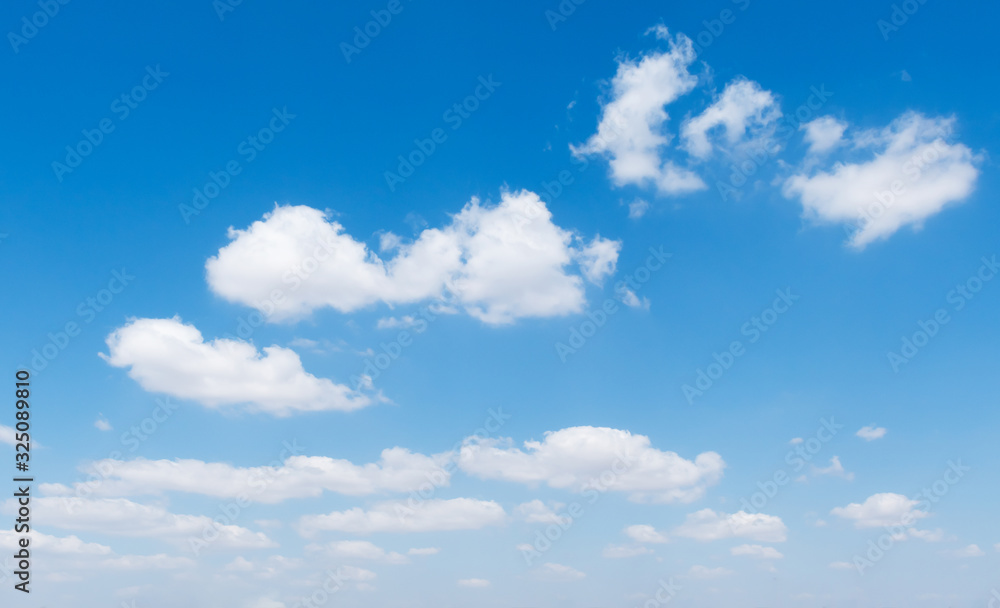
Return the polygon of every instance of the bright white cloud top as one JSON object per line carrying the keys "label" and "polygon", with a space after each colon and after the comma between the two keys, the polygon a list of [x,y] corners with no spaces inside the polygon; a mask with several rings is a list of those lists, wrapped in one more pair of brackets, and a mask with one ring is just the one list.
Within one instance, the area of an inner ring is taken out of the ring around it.
{"label": "bright white cloud top", "polygon": [[207,280],[212,291],[228,300],[256,308],[273,322],[300,320],[319,309],[328,307],[347,314],[379,303],[391,305],[425,302],[457,307],[488,324],[507,324],[521,318],[559,316],[582,311],[585,303],[584,280],[597,284],[614,272],[620,244],[597,236],[588,240],[553,223],[550,211],[534,192],[502,192],[499,204],[490,207],[473,198],[444,228],[427,228],[411,242],[382,235],[383,255],[393,253],[387,260],[344,231],[344,227],[319,210],[303,206],[279,206],[245,230],[229,229],[230,242],[206,263]]}
{"label": "bright white cloud top", "polygon": [[298,354],[289,349],[274,345],[259,350],[251,343],[236,339],[221,338],[206,342],[199,330],[175,317],[171,319],[133,319],[107,337],[108,355],[100,355],[113,367],[128,368],[128,374],[146,390],[192,400],[210,408],[239,406],[253,412],[262,412],[282,417],[304,412],[357,410],[371,404],[373,398],[327,379],[319,378],[305,371]]}
{"label": "bright white cloud top", "polygon": [[787,529],[780,517],[759,513],[750,514],[743,511],[731,514],[719,512],[707,508],[688,515],[684,523],[673,531],[674,536],[689,538],[705,542],[733,538],[744,538],[761,542],[784,542],[787,538]]}
{"label": "bright white cloud top", "polygon": [[716,483],[722,476],[725,464],[720,455],[714,452],[701,453],[693,460],[686,460],[674,452],[662,451],[652,447],[648,437],[617,429],[594,427],[573,427],[546,433],[542,441],[525,441],[523,450],[512,445],[510,440],[472,438],[460,449],[459,466],[466,473],[486,479],[498,479],[526,484],[544,483],[554,488],[564,488],[581,493],[626,492],[632,501],[664,503],[693,501],[703,496],[706,488]]}
{"label": "bright white cloud top", "polygon": [[[920,229],[925,221],[948,205],[962,202],[972,193],[979,174],[976,155],[964,144],[948,142],[954,134],[955,118],[927,117],[917,112],[906,112],[883,129],[855,131],[846,143],[852,151],[841,160],[828,160],[825,168],[813,169],[804,168],[784,181],[783,192],[786,197],[800,201],[807,219],[820,223],[849,224],[855,229],[848,242],[851,247],[863,249],[874,241],[887,238],[904,226]],[[814,150],[818,142],[824,150],[841,143],[834,135],[841,128],[828,121],[807,131],[807,138]]]}
{"label": "bright white cloud top", "polygon": [[831,510],[831,514],[852,521],[857,528],[866,528],[911,525],[918,520],[929,516],[929,512],[916,508],[921,502],[896,493],[879,493],[869,497],[862,503],[852,503],[844,507],[837,507]]}

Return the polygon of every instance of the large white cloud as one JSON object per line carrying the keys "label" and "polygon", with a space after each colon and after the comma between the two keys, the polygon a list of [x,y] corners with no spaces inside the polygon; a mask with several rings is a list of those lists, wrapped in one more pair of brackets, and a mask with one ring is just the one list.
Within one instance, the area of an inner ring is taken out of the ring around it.
{"label": "large white cloud", "polygon": [[196,401],[210,408],[240,406],[249,410],[284,416],[302,412],[331,410],[352,411],[373,403],[370,397],[327,379],[315,377],[304,370],[298,354],[289,349],[274,345],[259,350],[251,343],[236,339],[221,338],[206,342],[199,330],[176,317],[169,319],[134,319],[107,336],[109,355],[101,355],[112,366],[129,368],[128,374],[146,390]]}
{"label": "large white cloud", "polygon": [[603,155],[608,157],[612,178],[616,184],[654,185],[663,194],[677,194],[701,190],[707,187],[699,176],[661,157],[662,149],[670,143],[672,136],[664,131],[669,116],[664,107],[694,89],[698,79],[689,72],[689,67],[696,57],[691,40],[682,34],[670,40],[670,51],[650,53],[639,60],[622,59],[612,82],[611,99],[604,105],[596,133],[582,146],[571,148],[576,155]]}
{"label": "large white cloud", "polygon": [[831,514],[853,521],[856,528],[884,527],[900,525],[911,525],[917,520],[930,516],[927,512],[916,508],[921,502],[896,493],[879,493],[869,497],[862,503],[851,503],[844,507],[837,507],[831,510]]}
{"label": "large white cloud", "polygon": [[770,140],[776,122],[782,114],[773,94],[769,91],[762,89],[758,83],[742,78],[737,78],[728,84],[717,100],[700,114],[686,121],[681,128],[682,144],[688,152],[698,158],[708,158],[714,147],[709,135],[720,128],[724,134],[724,146],[731,148],[742,146],[770,149],[773,144]]}
{"label": "large white cloud", "polygon": [[257,308],[270,320],[276,322],[300,319],[326,306],[347,313],[381,302],[391,305],[431,301],[463,309],[469,314],[489,324],[505,324],[520,318],[557,316],[582,311],[585,301],[583,276],[596,284],[614,271],[620,244],[598,237],[586,243],[577,235],[554,224],[549,210],[536,194],[525,190],[502,193],[500,203],[490,207],[473,198],[445,227],[425,229],[409,244],[396,237],[382,239],[384,253],[395,252],[385,261],[323,212],[306,206],[279,206],[245,230],[229,229],[232,241],[206,262],[208,284],[215,293],[231,301]]}
{"label": "large white cloud", "polygon": [[[210,516],[176,514],[169,512],[163,506],[141,504],[122,498],[88,499],[84,498],[45,497],[32,499],[33,516],[39,524],[75,531],[87,531],[127,537],[156,538],[181,546],[189,547],[191,538],[202,539],[206,530],[211,530],[212,546],[223,548],[263,548],[277,546],[267,535],[237,525],[216,523]],[[6,502],[5,507],[8,511],[17,508],[12,498]]]}
{"label": "large white cloud", "polygon": [[750,514],[743,511],[731,514],[721,513],[707,508],[688,515],[684,523],[672,531],[675,536],[686,537],[701,541],[711,541],[729,538],[745,538],[762,542],[784,542],[787,537],[787,529],[780,517],[759,513]]}
{"label": "large white cloud", "polygon": [[689,502],[702,496],[706,488],[720,480],[726,463],[715,451],[699,454],[693,461],[684,459],[676,453],[652,448],[648,437],[617,429],[582,426],[546,433],[543,441],[526,441],[523,450],[512,446],[510,440],[469,438],[459,451],[459,466],[466,473],[488,479],[500,479],[529,484],[545,483],[554,488],[566,488],[576,492],[591,490],[628,492],[632,500],[640,502]]}
{"label": "large white cloud", "polygon": [[[926,219],[940,212],[945,206],[963,201],[971,194],[978,177],[977,158],[966,145],[948,142],[954,131],[954,118],[931,118],[915,112],[907,112],[882,129],[856,132],[849,139],[851,151],[838,160],[828,159],[826,168],[815,169],[812,161],[784,182],[783,191],[785,197],[799,199],[806,218],[817,222],[850,224],[854,231],[849,240],[849,246],[861,249],[874,241],[887,238],[904,226],[921,227]],[[840,141],[833,138],[841,123],[828,121],[821,126],[806,130],[811,146],[831,147]]]}
{"label": "large white cloud", "polygon": [[321,515],[302,516],[299,523],[299,531],[309,537],[319,531],[335,531],[360,534],[383,532],[415,532],[472,530],[503,523],[507,518],[504,510],[497,502],[465,498],[433,499],[414,504],[404,500],[388,501],[376,504],[369,510],[358,508]]}
{"label": "large white cloud", "polygon": [[81,468],[84,472],[97,471],[101,476],[100,484],[82,482],[72,487],[59,484],[43,484],[40,489],[49,496],[116,496],[158,495],[167,492],[184,492],[223,498],[247,496],[255,502],[276,503],[289,499],[320,496],[325,490],[354,497],[384,492],[411,492],[428,483],[438,486],[447,485],[451,473],[445,466],[449,455],[427,456],[397,447],[383,450],[379,462],[358,465],[346,460],[326,457],[297,455],[288,457],[280,466],[236,467],[230,464],[189,459],[167,460],[138,459],[127,461],[108,459],[93,462]]}
{"label": "large white cloud", "polygon": [[5,530],[0,532],[0,547],[5,551],[15,552],[20,548],[19,541],[25,536],[30,537],[30,548],[35,558],[43,563],[45,569],[136,570],[161,569],[172,569],[195,566],[196,562],[190,558],[170,556],[165,554],[145,555],[118,555],[110,547],[97,543],[83,541],[74,535],[63,537],[50,535],[33,530],[26,535]]}

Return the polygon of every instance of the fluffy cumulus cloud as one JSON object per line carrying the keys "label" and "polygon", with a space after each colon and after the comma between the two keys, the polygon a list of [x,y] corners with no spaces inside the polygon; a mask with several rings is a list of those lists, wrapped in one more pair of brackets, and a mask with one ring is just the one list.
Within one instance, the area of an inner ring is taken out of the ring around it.
{"label": "fluffy cumulus cloud", "polygon": [[83,472],[97,471],[101,478],[101,484],[81,482],[71,487],[59,484],[43,484],[40,489],[49,496],[118,496],[159,495],[169,492],[182,492],[222,498],[234,498],[244,495],[251,496],[256,503],[276,503],[291,499],[319,496],[326,491],[352,496],[361,496],[387,492],[411,492],[429,483],[438,486],[447,485],[451,474],[445,467],[448,455],[426,456],[397,447],[383,450],[380,461],[358,465],[346,460],[317,456],[293,455],[271,466],[237,467],[230,464],[189,459],[165,460],[136,459],[128,461],[105,459],[80,467]]}
{"label": "fluffy cumulus cloud", "polygon": [[[667,107],[696,88],[699,79],[689,71],[696,55],[692,41],[682,33],[671,38],[665,27],[652,28],[658,40],[668,40],[669,50],[650,52],[638,59],[622,58],[611,84],[609,99],[604,103],[597,130],[583,145],[570,147],[576,156],[598,155],[608,159],[612,181],[619,186],[628,184],[655,188],[660,195],[679,195],[706,189],[708,185],[690,166],[707,159],[718,149],[733,154],[765,147],[772,152],[774,131],[781,112],[775,96],[755,82],[742,77],[733,79],[706,109],[683,122],[679,129],[679,144],[675,144],[676,135],[670,128]],[[649,204],[629,207],[629,215],[634,218],[643,215]]]}
{"label": "fluffy cumulus cloud", "polygon": [[691,40],[682,34],[670,40],[670,51],[650,53],[638,60],[621,59],[612,82],[611,99],[604,105],[596,133],[582,146],[572,148],[576,155],[602,155],[608,157],[612,178],[616,184],[654,185],[659,192],[666,194],[678,194],[705,189],[706,185],[695,173],[661,157],[662,149],[670,143],[672,136],[664,131],[669,117],[665,107],[695,88],[698,79],[689,72],[689,67],[696,57]]}
{"label": "fluffy cumulus cloud", "polygon": [[128,374],[146,390],[192,400],[210,408],[234,407],[281,416],[304,412],[332,410],[347,411],[359,409],[372,403],[372,398],[330,380],[314,376],[304,370],[298,354],[289,349],[274,345],[258,350],[252,343],[229,338],[206,341],[198,329],[175,318],[168,319],[133,319],[106,337],[109,354],[102,356],[110,365],[128,369]]}
{"label": "fluffy cumulus cloud", "polygon": [[717,100],[700,114],[686,121],[681,130],[683,146],[692,156],[703,159],[711,155],[714,148],[710,138],[714,132],[722,132],[724,147],[733,148],[742,145],[757,148],[769,148],[774,145],[770,141],[776,122],[782,114],[772,92],[762,89],[758,83],[742,78],[738,78],[728,84]]}
{"label": "fluffy cumulus cloud", "polygon": [[854,480],[854,473],[845,470],[838,456],[833,456],[830,461],[830,464],[826,467],[812,466],[812,473],[817,476],[824,475],[840,477],[849,481]]}
{"label": "fluffy cumulus cloud", "polygon": [[[215,522],[210,516],[175,514],[158,505],[141,504],[125,499],[99,499],[55,497],[33,499],[34,515],[39,524],[75,531],[91,532],[128,537],[160,539],[184,547],[190,547],[192,540],[212,539],[210,545],[216,548],[247,549],[275,547],[275,543],[264,534],[240,526]],[[15,507],[11,499],[6,505],[8,510]]]}
{"label": "fluffy cumulus cloud", "polygon": [[228,300],[257,308],[268,320],[276,322],[302,319],[315,310],[328,307],[347,313],[379,303],[394,305],[431,301],[448,308],[459,308],[488,324],[506,324],[525,317],[548,317],[580,312],[584,307],[584,278],[597,284],[615,270],[620,244],[597,236],[589,241],[553,223],[551,214],[537,194],[525,190],[503,193],[497,206],[484,205],[474,198],[442,228],[426,228],[410,243],[397,237],[381,238],[385,260],[365,244],[346,233],[344,227],[322,211],[304,206],[279,206],[245,230],[229,229],[231,242],[206,262],[207,280],[212,291]]}
{"label": "fluffy cumulus cloud", "polygon": [[862,503],[852,503],[844,507],[837,507],[831,510],[831,514],[852,521],[857,528],[887,527],[901,525],[910,525],[919,519],[927,517],[928,513],[917,508],[921,501],[908,498],[904,495],[893,493],[879,493],[869,497]]}
{"label": "fluffy cumulus cloud", "polygon": [[761,542],[784,542],[787,537],[787,529],[780,517],[759,513],[750,514],[743,511],[731,514],[721,513],[707,508],[688,515],[684,523],[673,531],[674,536],[684,537],[706,542],[730,538],[744,538]]}
{"label": "fluffy cumulus cloud", "polygon": [[381,532],[420,532],[466,530],[478,529],[503,523],[506,519],[506,513],[497,502],[465,498],[435,499],[414,503],[405,500],[387,501],[376,504],[369,510],[357,508],[321,515],[310,515],[300,518],[299,529],[303,535],[310,536],[321,531],[335,531],[358,534],[365,534]]}
{"label": "fluffy cumulus cloud", "polygon": [[552,523],[559,524],[566,520],[564,517],[556,513],[556,509],[561,508],[562,505],[556,504],[551,507],[537,499],[520,505],[516,509],[517,514],[528,523]]}
{"label": "fluffy cumulus cloud", "polygon": [[701,453],[692,461],[683,458],[676,453],[653,448],[648,437],[616,429],[583,426],[546,433],[543,441],[526,441],[523,449],[513,446],[510,440],[469,438],[460,450],[458,462],[463,472],[486,479],[500,479],[528,484],[544,483],[554,488],[565,488],[575,492],[616,491],[629,493],[631,500],[639,502],[689,502],[701,497],[707,488],[721,478],[726,463],[716,452]]}
{"label": "fluffy cumulus cloud", "polygon": [[[783,183],[783,192],[786,197],[800,201],[806,218],[821,223],[849,224],[852,231],[848,244],[860,250],[876,240],[887,238],[905,225],[919,229],[927,219],[941,211],[945,206],[963,201],[972,193],[978,177],[977,158],[968,147],[960,143],[951,143],[955,122],[953,118],[930,117],[908,111],[883,129],[854,132],[848,139],[849,151],[840,159],[829,158],[825,166],[810,162]],[[807,139],[813,148],[834,142],[833,123],[826,122],[807,131]]]}

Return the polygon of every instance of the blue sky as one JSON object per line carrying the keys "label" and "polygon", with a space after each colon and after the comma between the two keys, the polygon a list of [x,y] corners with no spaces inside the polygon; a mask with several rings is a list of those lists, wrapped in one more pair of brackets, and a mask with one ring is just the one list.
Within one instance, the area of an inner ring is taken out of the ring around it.
{"label": "blue sky", "polygon": [[[815,7],[747,0],[691,5],[580,3],[348,3],[321,7],[204,1],[158,5],[9,2],[3,9],[8,146],[0,150],[0,258],[5,280],[3,369],[32,371],[33,574],[31,598],[16,591],[6,569],[2,593],[17,605],[286,607],[312,606],[709,606],[748,601],[760,606],[980,606],[1000,597],[995,445],[997,260],[995,50],[979,26],[998,16],[993,6],[846,2]],[[13,460],[14,406],[0,422],[0,447]],[[14,505],[6,500],[0,544],[12,556]]]}

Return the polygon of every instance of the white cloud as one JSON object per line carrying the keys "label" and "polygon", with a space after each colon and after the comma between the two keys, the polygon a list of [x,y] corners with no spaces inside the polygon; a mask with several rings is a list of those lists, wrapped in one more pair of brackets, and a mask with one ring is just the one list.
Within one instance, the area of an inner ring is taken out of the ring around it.
{"label": "white cloud", "polygon": [[106,337],[110,355],[101,355],[111,366],[129,368],[128,374],[146,390],[196,401],[209,408],[240,406],[252,411],[284,416],[302,412],[331,410],[350,411],[370,405],[372,398],[330,381],[305,372],[297,352],[275,345],[259,350],[251,343],[235,339],[218,339],[206,342],[199,330],[175,317],[171,319],[133,319]]}
{"label": "white cloud", "polygon": [[536,578],[550,582],[569,582],[583,579],[586,575],[582,572],[572,567],[556,563],[549,562],[541,565],[534,572]]}
{"label": "white cloud", "polygon": [[777,559],[781,559],[785,556],[772,547],[767,547],[759,545],[744,544],[731,548],[730,553],[734,556],[745,556],[757,559],[766,559],[770,560]]}
{"label": "white cloud", "polygon": [[919,501],[911,499],[899,494],[891,493],[880,493],[871,496],[862,503],[852,503],[844,507],[837,507],[831,510],[831,514],[853,521],[856,528],[863,528],[882,527],[900,525],[910,525],[917,520],[928,516],[928,513],[915,508]]}
{"label": "white cloud", "polygon": [[[201,540],[207,530],[209,538],[216,538],[210,543],[212,547],[228,548],[265,548],[277,545],[264,534],[235,525],[220,525],[209,516],[195,515],[180,515],[169,512],[161,506],[140,504],[124,499],[36,498],[32,501],[34,509],[34,516],[40,524],[76,531],[86,531],[127,537],[156,538],[188,548],[191,539]],[[5,506],[8,510],[15,508],[14,500],[8,500]]]}
{"label": "white cloud", "polygon": [[0,425],[0,443],[7,444],[14,447],[16,443],[15,438],[15,429],[4,425]]}
{"label": "white cloud", "polygon": [[407,500],[386,501],[375,505],[368,511],[358,508],[322,515],[311,515],[300,518],[299,528],[303,535],[309,536],[319,531],[337,531],[360,534],[380,532],[413,532],[471,530],[503,523],[507,517],[503,509],[497,502],[463,498],[435,499],[412,505]]}
{"label": "white cloud", "polygon": [[109,421],[102,415],[100,415],[94,424],[95,428],[96,428],[102,431],[109,431],[113,430],[113,428]]}
{"label": "white cloud", "polygon": [[408,550],[408,555],[419,556],[437,555],[440,551],[440,548],[434,547],[429,547],[425,548],[412,548]]}
{"label": "white cloud", "polygon": [[851,247],[862,249],[873,241],[887,238],[904,226],[922,227],[924,221],[942,210],[946,205],[963,201],[971,194],[979,173],[975,165],[977,159],[966,145],[946,143],[953,131],[954,118],[928,118],[918,113],[907,112],[880,131],[867,131],[854,134],[850,141],[858,161],[840,160],[826,170],[809,171],[805,169],[784,181],[783,192],[787,198],[797,198],[803,206],[805,217],[818,222],[852,224],[857,228],[848,242]]}
{"label": "white cloud", "polygon": [[847,124],[831,116],[824,116],[804,124],[799,128],[805,131],[804,139],[809,145],[809,154],[821,154],[829,151],[843,143],[843,136],[848,126]]}
{"label": "white cloud", "polygon": [[952,550],[947,550],[942,552],[942,555],[954,559],[961,559],[975,557],[980,557],[985,555],[985,552],[975,544],[971,544],[963,548]]}
{"label": "white cloud", "polygon": [[[384,260],[321,211],[305,206],[279,206],[245,230],[229,229],[230,242],[206,263],[209,287],[220,296],[261,310],[270,322],[294,321],[326,306],[347,313],[381,302],[390,305],[414,303],[428,300],[464,309],[467,313],[488,324],[506,324],[525,317],[550,317],[580,312],[585,305],[582,275],[597,282],[615,266],[619,244],[597,237],[585,246],[579,236],[554,224],[549,210],[536,194],[525,190],[504,193],[496,206],[484,206],[474,198],[443,229],[424,229],[413,242],[394,246],[395,257]],[[572,272],[577,265],[581,274]]]}
{"label": "white cloud", "polygon": [[702,579],[706,580],[720,578],[732,574],[732,571],[722,567],[711,568],[701,565],[693,565],[687,574],[688,577],[696,579]]}
{"label": "white cloud", "polygon": [[704,452],[691,461],[673,453],[652,448],[648,437],[617,429],[583,426],[547,432],[543,441],[525,441],[524,450],[511,446],[511,440],[469,437],[460,450],[459,467],[467,473],[486,479],[500,479],[528,484],[547,483],[551,488],[566,488],[578,493],[587,490],[629,492],[631,500],[639,502],[689,502],[701,497],[707,488],[721,478],[725,463],[716,452]]}
{"label": "white cloud", "polygon": [[405,492],[414,491],[430,481],[439,486],[447,486],[451,474],[445,467],[447,455],[429,456],[413,453],[403,448],[396,447],[383,450],[379,462],[356,465],[347,460],[316,456],[294,455],[268,466],[238,467],[229,464],[188,459],[168,460],[147,460],[141,458],[129,461],[105,459],[80,468],[82,472],[100,471],[102,479],[100,484],[79,483],[72,487],[56,484],[41,484],[42,493],[53,496],[66,496],[84,492],[91,496],[119,496],[158,495],[168,492],[183,492],[223,498],[233,498],[243,495],[250,496],[255,502],[276,503],[289,499],[320,496],[323,490],[356,497],[383,492]]}
{"label": "white cloud", "polygon": [[[540,500],[536,499],[522,504],[516,507],[516,511],[527,523],[553,523],[558,524],[565,521],[565,517],[557,514],[554,509],[548,506]],[[562,505],[555,505],[555,508],[560,508]]]}
{"label": "white cloud", "polygon": [[856,568],[853,564],[843,561],[835,561],[837,562],[832,562],[828,565],[831,569],[846,570],[850,570]]}
{"label": "white cloud", "polygon": [[309,545],[307,550],[314,553],[321,553],[339,560],[366,560],[382,562],[390,564],[404,564],[409,562],[407,557],[397,552],[389,552],[368,541],[360,540],[346,540],[342,541],[333,541],[324,545]]}
{"label": "white cloud", "polygon": [[462,579],[457,581],[458,586],[470,588],[486,588],[491,585],[490,581],[485,579],[471,578],[469,579]]}
{"label": "white cloud", "polygon": [[650,203],[644,199],[638,198],[628,204],[628,217],[631,219],[638,219],[644,216],[648,211],[650,207]]}
{"label": "white cloud", "polygon": [[833,456],[828,467],[821,468],[814,465],[812,467],[812,473],[815,475],[827,475],[840,477],[849,481],[854,479],[854,472],[846,472],[840,461],[838,456]]}
{"label": "white cloud", "polygon": [[785,542],[788,529],[779,517],[760,513],[750,514],[743,511],[732,514],[720,513],[707,508],[688,515],[684,523],[674,530],[673,535],[704,541],[711,541],[729,538],[745,538],[762,542]]}
{"label": "white cloud", "polygon": [[800,438],[801,437],[792,438],[789,442],[790,445],[796,445],[800,444],[804,442],[804,439]]}
{"label": "white cloud", "polygon": [[667,536],[659,532],[651,525],[638,524],[629,526],[624,529],[625,534],[632,539],[638,542],[656,544],[669,542]]}
{"label": "white cloud", "polygon": [[873,425],[863,427],[857,431],[856,436],[857,436],[868,441],[872,441],[883,437],[887,434],[887,429],[883,427],[876,427]]}
{"label": "white cloud", "polygon": [[677,194],[701,190],[707,187],[700,177],[689,170],[661,158],[661,149],[670,143],[671,137],[663,131],[669,117],[664,107],[695,88],[698,79],[687,71],[695,56],[691,40],[682,34],[670,41],[670,51],[650,53],[637,61],[625,59],[621,60],[612,83],[611,100],[604,105],[597,131],[584,145],[571,148],[575,155],[606,155],[609,159],[612,180],[618,185],[632,184],[641,185],[654,184],[660,193]]}
{"label": "white cloud", "polygon": [[420,320],[410,315],[406,315],[399,317],[392,317],[380,318],[377,322],[376,329],[384,329],[407,328],[414,327],[419,324]]}
{"label": "white cloud", "polygon": [[771,140],[775,123],[782,115],[772,92],[762,89],[758,83],[742,78],[737,78],[728,84],[719,98],[698,116],[688,119],[681,127],[682,146],[693,156],[703,159],[711,156],[713,144],[709,137],[710,132],[720,128],[725,133],[724,146],[729,149],[740,147],[769,150],[774,144]]}
{"label": "white cloud", "polygon": [[605,547],[602,551],[602,556],[611,559],[619,559],[632,557],[652,553],[653,551],[647,547],[639,545],[614,545],[612,544]]}

